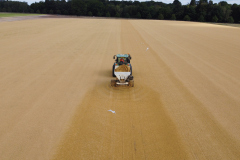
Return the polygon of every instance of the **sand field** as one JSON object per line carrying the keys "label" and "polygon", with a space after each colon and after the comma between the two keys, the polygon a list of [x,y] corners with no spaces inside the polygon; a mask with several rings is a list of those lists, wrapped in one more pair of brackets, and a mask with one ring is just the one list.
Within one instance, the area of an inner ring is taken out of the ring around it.
{"label": "sand field", "polygon": [[[0,22],[1,27],[0,34],[0,159],[40,159],[138,159],[234,159],[239,159],[240,153],[240,28],[201,23],[189,22],[145,20],[68,18],[40,18],[18,21],[8,21]],[[113,55],[131,53],[135,87],[111,87]]]}

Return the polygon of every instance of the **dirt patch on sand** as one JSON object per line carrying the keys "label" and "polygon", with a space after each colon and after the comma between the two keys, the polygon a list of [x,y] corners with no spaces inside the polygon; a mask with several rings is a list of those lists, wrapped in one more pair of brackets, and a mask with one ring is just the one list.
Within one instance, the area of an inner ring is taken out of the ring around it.
{"label": "dirt patch on sand", "polygon": [[[95,159],[156,159],[156,157],[160,157],[163,159],[187,159],[187,155],[181,143],[180,137],[177,133],[175,126],[162,104],[158,93],[148,88],[144,88],[140,86],[128,89],[129,88],[106,88],[105,85],[100,85],[87,94],[82,103],[77,109],[71,125],[62,142],[57,153],[53,159],[55,160],[74,159]],[[141,94],[136,95],[136,91]],[[109,110],[114,111],[114,113],[110,112]]]}

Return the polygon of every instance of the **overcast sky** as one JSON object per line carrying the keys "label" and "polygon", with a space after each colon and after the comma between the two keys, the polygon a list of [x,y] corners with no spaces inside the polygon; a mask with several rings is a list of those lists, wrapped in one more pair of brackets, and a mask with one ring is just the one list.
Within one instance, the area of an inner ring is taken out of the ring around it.
{"label": "overcast sky", "polygon": [[[15,1],[23,1],[28,3],[29,5],[33,3],[41,1],[46,1],[44,0],[12,0]],[[233,3],[240,4],[240,0],[224,0],[230,4],[235,4]],[[157,1],[169,4],[170,3],[171,3],[175,0],[154,0]],[[191,0],[178,0],[184,5],[185,5],[189,3],[190,3]],[[225,1],[223,0],[213,0],[214,3],[217,3],[221,1]],[[137,0],[140,1],[147,1],[145,0]]]}

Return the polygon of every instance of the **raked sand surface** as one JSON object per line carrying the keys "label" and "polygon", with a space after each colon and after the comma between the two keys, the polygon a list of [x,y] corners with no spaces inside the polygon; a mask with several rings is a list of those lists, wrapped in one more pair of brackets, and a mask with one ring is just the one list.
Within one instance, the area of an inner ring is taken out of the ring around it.
{"label": "raked sand surface", "polygon": [[[44,18],[40,19],[8,22],[1,22],[0,37],[0,160],[15,159],[23,160],[73,159],[137,159],[210,159],[214,160],[239,159],[240,155],[240,28],[192,22],[144,20],[66,18]],[[133,73],[135,84],[134,88],[121,87],[111,88],[110,84],[114,54],[126,54],[131,53],[132,59]]]}

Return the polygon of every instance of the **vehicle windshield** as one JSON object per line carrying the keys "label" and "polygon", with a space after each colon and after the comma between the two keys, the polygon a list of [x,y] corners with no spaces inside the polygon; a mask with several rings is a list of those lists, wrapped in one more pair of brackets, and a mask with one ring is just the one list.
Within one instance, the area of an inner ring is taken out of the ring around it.
{"label": "vehicle windshield", "polygon": [[126,64],[127,60],[126,57],[118,57],[118,62],[119,64],[122,58]]}

